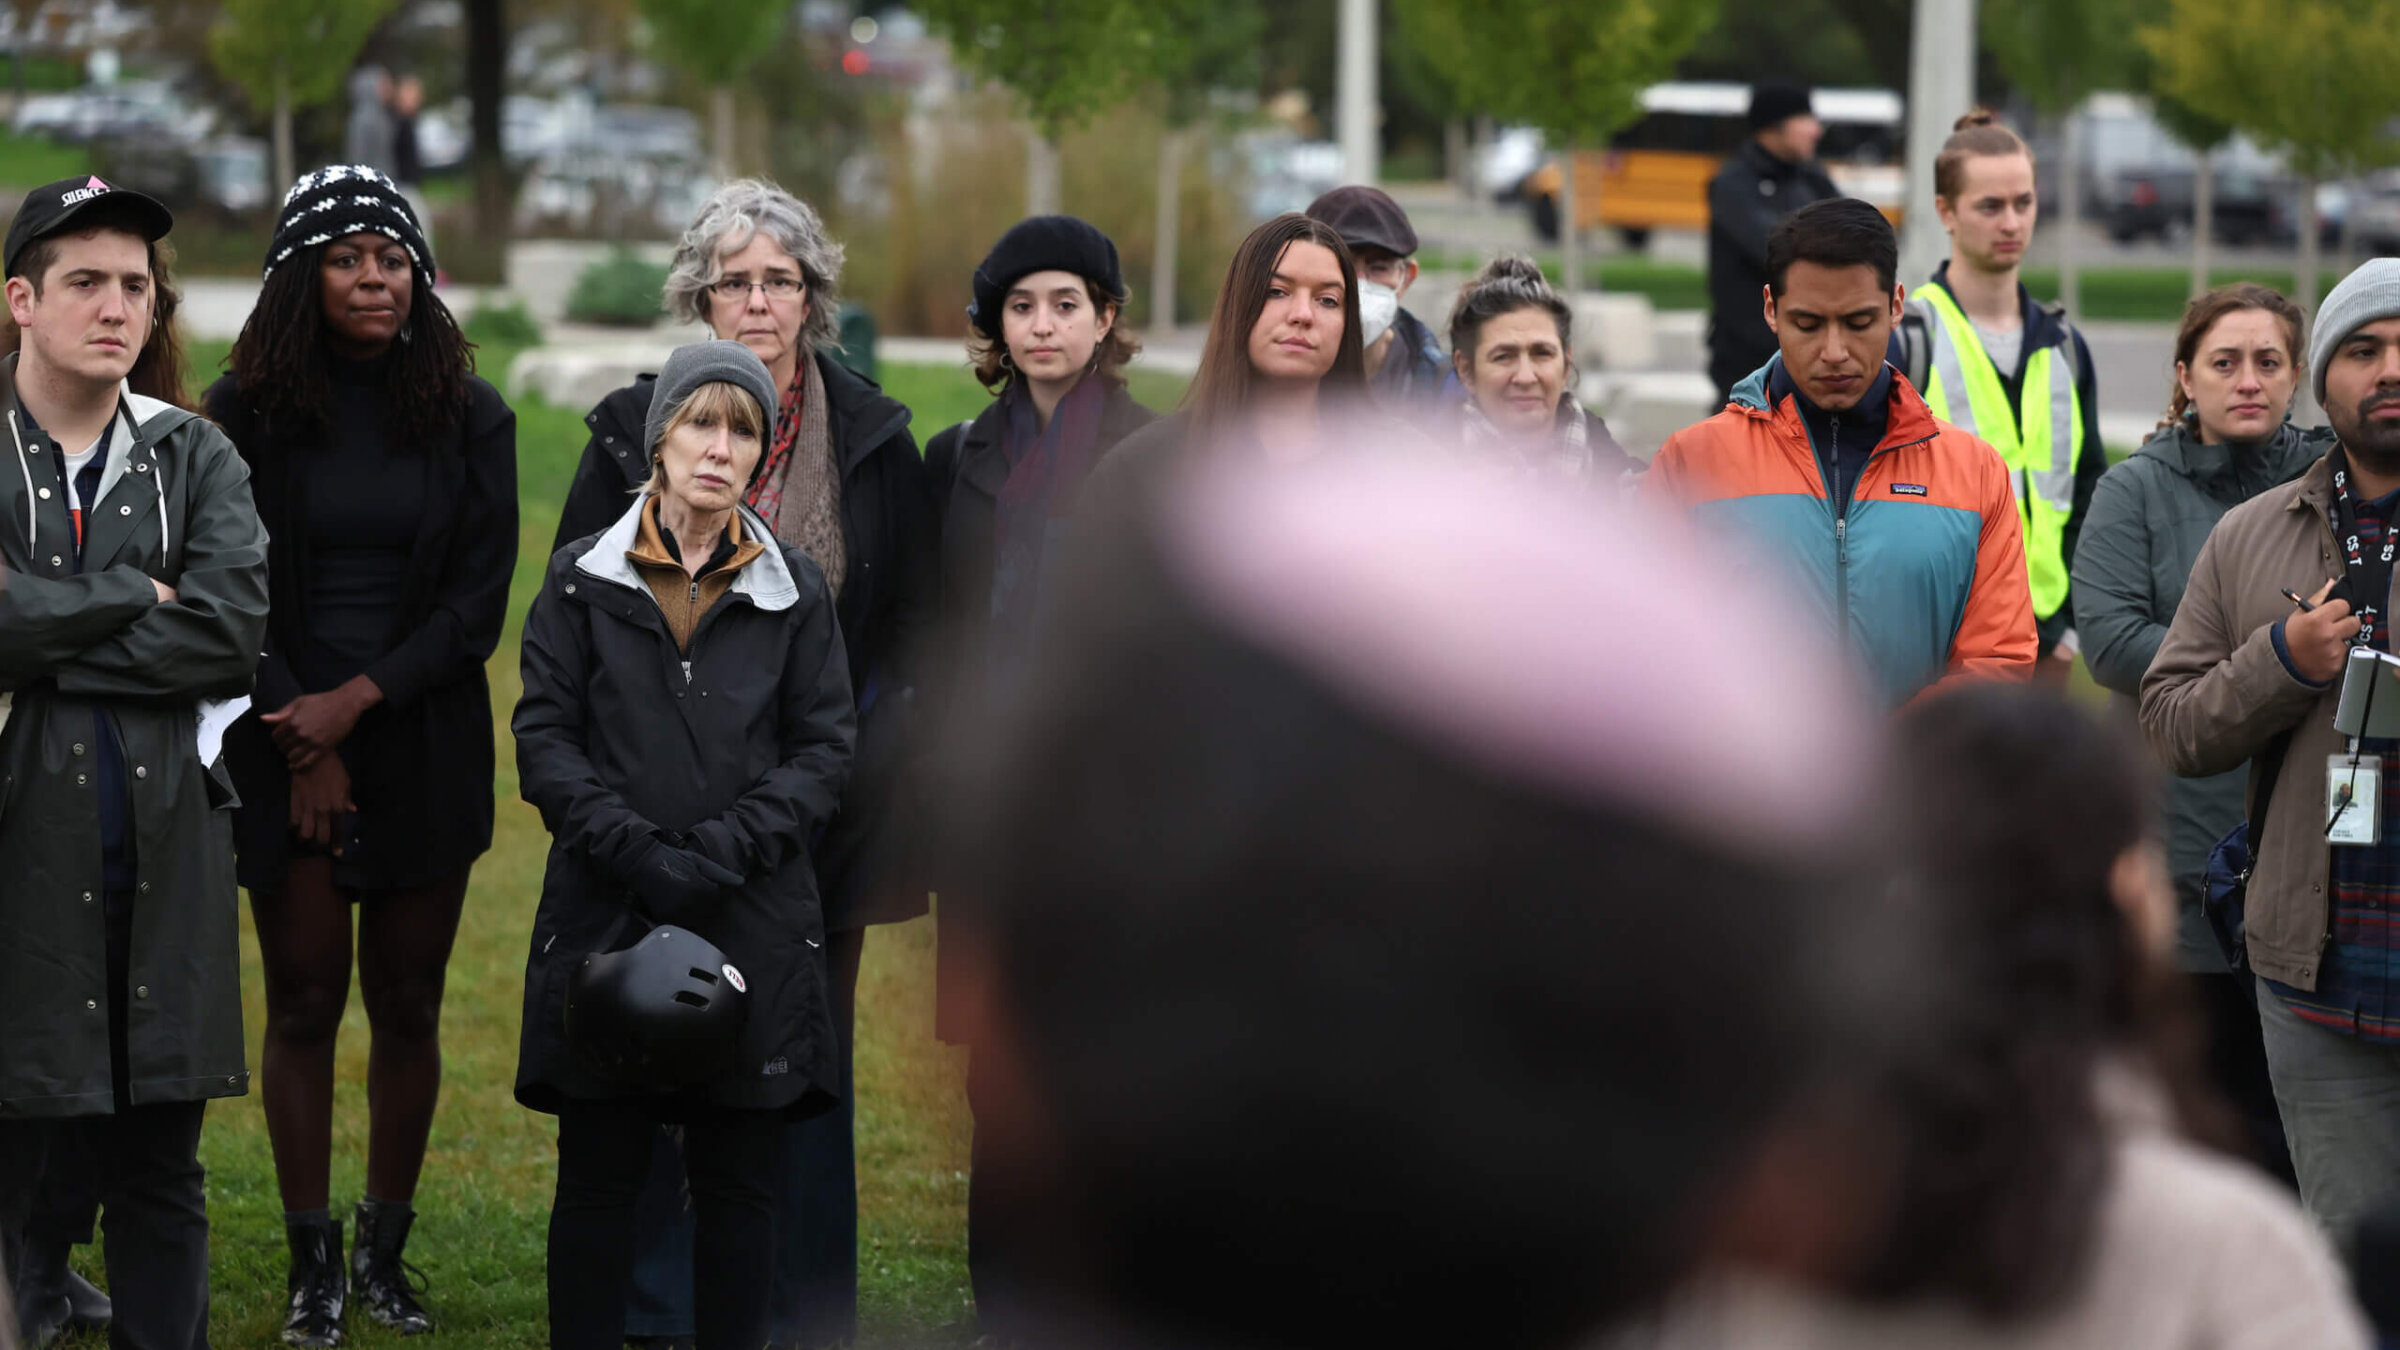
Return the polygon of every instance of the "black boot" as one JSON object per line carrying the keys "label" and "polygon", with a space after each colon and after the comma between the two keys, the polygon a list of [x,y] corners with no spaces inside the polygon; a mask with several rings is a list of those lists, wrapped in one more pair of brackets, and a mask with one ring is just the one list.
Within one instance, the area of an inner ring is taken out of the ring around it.
{"label": "black boot", "polygon": [[24,1345],[43,1350],[65,1331],[71,1312],[67,1291],[69,1244],[28,1239],[21,1252],[19,1268],[13,1273],[14,1297],[19,1320],[18,1334]]}
{"label": "black boot", "polygon": [[113,1303],[109,1296],[70,1268],[66,1273],[66,1293],[69,1309],[67,1325],[69,1331],[105,1330],[113,1319]]}
{"label": "black boot", "polygon": [[362,1199],[355,1213],[355,1242],[351,1259],[352,1282],[367,1313],[375,1322],[404,1336],[424,1335],[433,1329],[430,1317],[415,1297],[428,1287],[423,1274],[402,1259],[402,1251],[415,1214],[404,1205]]}
{"label": "black boot", "polygon": [[347,1289],[342,1255],[342,1234],[337,1220],[286,1223],[292,1264],[287,1282],[289,1305],[281,1339],[286,1345],[316,1349],[341,1346]]}

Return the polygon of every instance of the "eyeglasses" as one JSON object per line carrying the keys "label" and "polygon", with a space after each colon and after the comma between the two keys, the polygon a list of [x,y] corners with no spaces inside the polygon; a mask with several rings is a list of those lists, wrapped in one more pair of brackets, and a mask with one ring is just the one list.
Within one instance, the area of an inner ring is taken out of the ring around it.
{"label": "eyeglasses", "polygon": [[724,299],[746,301],[754,289],[762,289],[771,300],[788,300],[798,297],[805,289],[804,279],[778,274],[756,282],[738,277],[725,277],[708,287],[718,297]]}

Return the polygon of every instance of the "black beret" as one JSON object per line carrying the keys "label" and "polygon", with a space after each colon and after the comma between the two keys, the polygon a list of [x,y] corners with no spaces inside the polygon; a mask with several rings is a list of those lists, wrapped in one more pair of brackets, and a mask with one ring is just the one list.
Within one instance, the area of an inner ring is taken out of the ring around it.
{"label": "black beret", "polygon": [[1102,231],[1082,219],[1065,215],[1031,216],[1006,231],[975,271],[972,282],[973,302],[967,311],[972,325],[991,339],[1002,338],[1001,305],[1011,285],[1034,272],[1053,270],[1069,272],[1095,284],[1104,298],[1122,298],[1127,294],[1115,245]]}

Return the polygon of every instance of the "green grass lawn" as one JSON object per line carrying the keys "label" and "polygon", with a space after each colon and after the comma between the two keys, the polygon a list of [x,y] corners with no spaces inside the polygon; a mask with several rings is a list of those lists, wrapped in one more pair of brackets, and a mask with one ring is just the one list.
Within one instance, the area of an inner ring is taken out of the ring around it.
{"label": "green grass lawn", "polygon": [[88,171],[92,158],[85,147],[59,144],[38,136],[20,136],[0,130],[0,191],[13,190],[17,192]]}
{"label": "green grass lawn", "polygon": [[[410,1255],[433,1281],[428,1299],[447,1347],[534,1347],[546,1343],[544,1238],[555,1164],[553,1119],[518,1107],[512,1099],[524,961],[548,840],[535,811],[520,800],[505,726],[518,692],[517,628],[548,554],[560,502],[585,440],[581,411],[528,401],[517,404],[523,521],[508,630],[490,668],[501,745],[495,849],[477,865],[449,978],[443,1025],[446,1082],[421,1189]],[[857,1048],[862,1340],[868,1344],[945,1344],[964,1340],[971,1306],[964,1264],[964,1207],[970,1126],[962,1096],[963,1057],[931,1036],[933,919],[874,930],[861,976]],[[255,1094],[211,1104],[202,1149],[212,1224],[213,1342],[223,1346],[268,1346],[280,1327],[287,1259],[261,1102]],[[364,1166],[366,1019],[354,993],[339,1051],[333,1198],[338,1213],[359,1198]],[[886,367],[886,387],[912,407],[920,439],[976,411],[985,397],[962,369]],[[254,1067],[265,1014],[257,949],[245,905],[243,939],[245,1022]],[[195,383],[213,378],[228,344],[193,344]],[[1180,391],[1180,379],[1145,375],[1136,392],[1163,407]],[[354,1343],[373,1347],[391,1339],[354,1318]]]}

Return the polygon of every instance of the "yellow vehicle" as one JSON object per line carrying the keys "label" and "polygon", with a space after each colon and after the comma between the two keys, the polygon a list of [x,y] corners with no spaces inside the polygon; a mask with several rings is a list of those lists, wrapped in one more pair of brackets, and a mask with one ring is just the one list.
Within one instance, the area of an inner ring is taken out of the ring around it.
{"label": "yellow vehicle", "polygon": [[[1644,115],[1602,149],[1576,152],[1578,215],[1582,229],[1616,228],[1633,248],[1642,246],[1652,229],[1704,231],[1708,221],[1707,187],[1721,163],[1748,135],[1749,86],[1735,83],[1668,83],[1651,86],[1643,92]],[[1901,156],[1905,104],[1896,92],[1880,89],[1817,89],[1811,102],[1826,131],[1817,156],[1844,192],[1873,202],[1897,225],[1906,192]],[[1563,174],[1555,158],[1530,174],[1519,190],[1539,234],[1546,240],[1557,239]]]}

